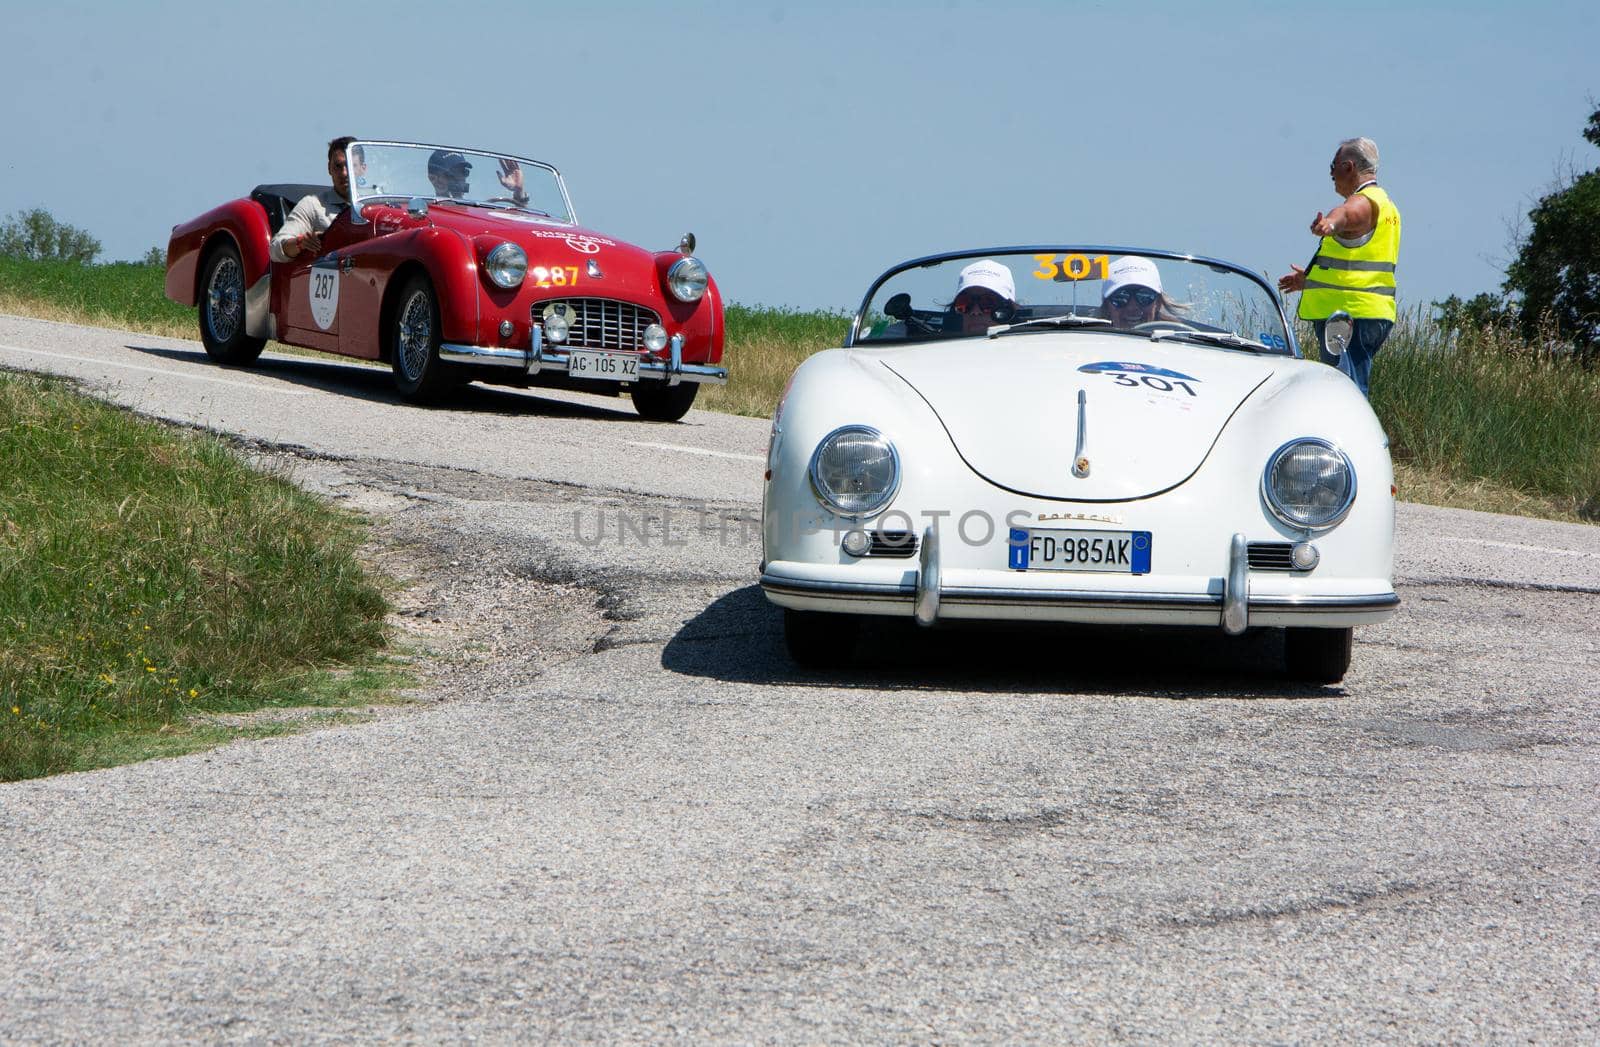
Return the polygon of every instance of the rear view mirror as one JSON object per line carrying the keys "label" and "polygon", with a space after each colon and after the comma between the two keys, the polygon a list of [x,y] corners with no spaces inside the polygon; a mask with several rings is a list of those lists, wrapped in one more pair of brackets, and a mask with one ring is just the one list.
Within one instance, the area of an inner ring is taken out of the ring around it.
{"label": "rear view mirror", "polygon": [[1324,346],[1329,354],[1337,357],[1343,354],[1353,337],[1353,320],[1347,312],[1340,311],[1334,313],[1325,321],[1323,336]]}

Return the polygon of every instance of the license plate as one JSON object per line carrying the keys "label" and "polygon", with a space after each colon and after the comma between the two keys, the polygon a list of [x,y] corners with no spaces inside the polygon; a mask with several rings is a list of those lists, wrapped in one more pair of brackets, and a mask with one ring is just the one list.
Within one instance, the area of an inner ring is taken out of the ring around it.
{"label": "license plate", "polygon": [[634,381],[638,378],[639,357],[630,354],[582,350],[571,350],[569,357],[569,376],[595,379],[625,381]]}
{"label": "license plate", "polygon": [[1007,565],[1014,570],[1042,570],[1142,574],[1149,573],[1151,557],[1151,531],[1100,531],[1065,529],[1033,529],[1011,528]]}

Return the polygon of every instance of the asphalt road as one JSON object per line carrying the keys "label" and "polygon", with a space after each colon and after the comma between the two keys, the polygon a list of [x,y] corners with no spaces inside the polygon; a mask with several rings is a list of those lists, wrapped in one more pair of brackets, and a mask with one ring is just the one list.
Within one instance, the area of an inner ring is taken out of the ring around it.
{"label": "asphalt road", "polygon": [[1396,564],[1403,609],[1391,623],[1358,630],[1353,670],[1340,687],[1295,687],[1277,680],[1274,638],[1060,629],[1001,645],[988,633],[874,629],[868,663],[845,676],[799,672],[783,656],[779,616],[754,587],[764,422],[693,412],[678,426],[638,422],[626,401],[472,388],[440,410],[399,405],[384,371],[277,356],[248,372],[216,369],[192,343],[0,316],[0,367],[75,375],[97,394],[157,417],[233,432],[306,486],[374,514],[386,563],[413,583],[400,602],[410,641],[438,645],[438,682],[410,707],[366,721],[131,767],[0,786],[0,1041],[557,1040],[732,1042],[780,1041],[1593,1042],[1600,1038],[1600,529],[1402,504]]}

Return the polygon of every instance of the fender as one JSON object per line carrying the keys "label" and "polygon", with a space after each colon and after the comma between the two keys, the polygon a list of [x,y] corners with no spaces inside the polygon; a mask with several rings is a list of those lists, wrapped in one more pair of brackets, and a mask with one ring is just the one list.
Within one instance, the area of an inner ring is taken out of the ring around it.
{"label": "fender", "polygon": [[364,266],[370,266],[386,274],[384,296],[392,290],[393,274],[410,262],[421,263],[433,285],[440,311],[441,341],[477,344],[479,321],[479,272],[472,247],[465,237],[451,230],[428,226],[385,236],[351,248],[347,253]]}
{"label": "fender", "polygon": [[173,227],[169,243],[164,293],[170,299],[182,305],[193,307],[198,303],[201,257],[218,233],[228,234],[239,249],[247,288],[251,288],[270,271],[269,251],[270,233],[265,211],[259,204],[246,198],[228,202],[189,221]]}

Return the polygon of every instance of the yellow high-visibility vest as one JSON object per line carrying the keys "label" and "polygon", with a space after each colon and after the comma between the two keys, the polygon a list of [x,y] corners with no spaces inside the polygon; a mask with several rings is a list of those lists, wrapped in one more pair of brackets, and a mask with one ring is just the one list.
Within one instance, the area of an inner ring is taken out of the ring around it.
{"label": "yellow high-visibility vest", "polygon": [[1392,321],[1397,317],[1395,276],[1401,233],[1400,213],[1384,190],[1373,183],[1356,191],[1373,202],[1377,217],[1375,228],[1364,238],[1354,241],[1329,236],[1321,238],[1316,255],[1307,273],[1298,311],[1301,320],[1322,320],[1340,310],[1356,318],[1386,319]]}

